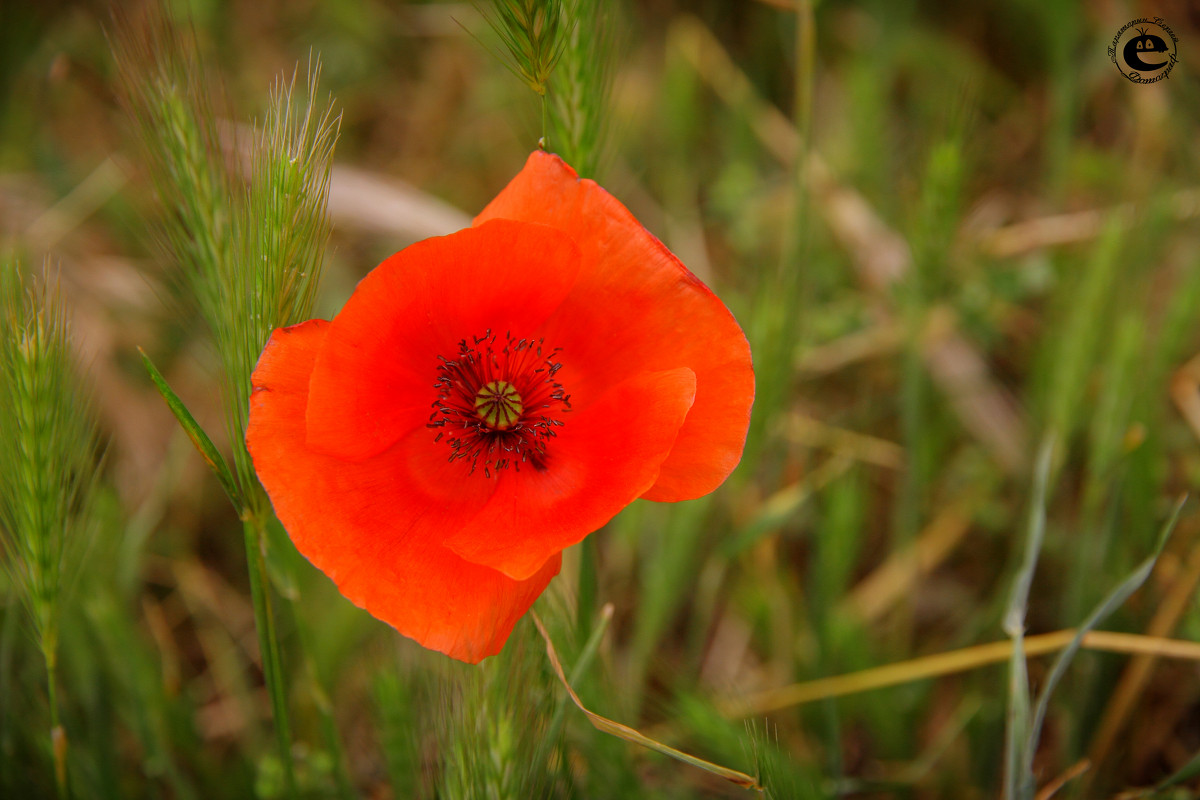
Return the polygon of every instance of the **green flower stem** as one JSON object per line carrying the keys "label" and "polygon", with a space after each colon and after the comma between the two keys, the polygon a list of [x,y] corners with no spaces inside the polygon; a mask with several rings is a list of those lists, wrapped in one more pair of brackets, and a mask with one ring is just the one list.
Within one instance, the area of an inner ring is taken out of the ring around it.
{"label": "green flower stem", "polygon": [[243,521],[247,561],[255,617],[265,681],[270,698],[286,795],[289,799],[297,797],[291,750],[291,738],[281,657],[270,595],[270,586],[266,564],[265,544],[266,536],[264,514],[251,512]]}
{"label": "green flower stem", "polygon": [[592,632],[592,620],[598,592],[598,559],[594,537],[587,537],[580,545],[580,556],[576,621],[577,636],[588,637]]}

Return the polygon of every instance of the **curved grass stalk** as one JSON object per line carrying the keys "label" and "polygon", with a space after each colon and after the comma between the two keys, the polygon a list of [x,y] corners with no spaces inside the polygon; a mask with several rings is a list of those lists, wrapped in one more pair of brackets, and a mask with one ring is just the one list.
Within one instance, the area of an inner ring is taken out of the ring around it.
{"label": "curved grass stalk", "polygon": [[718,765],[671,747],[630,727],[595,713],[587,708],[575,692],[567,678],[552,641],[542,621],[536,612],[531,612],[532,619],[545,642],[550,663],[572,702],[581,710],[596,729],[621,739],[655,751],[696,767],[729,781],[744,788],[758,790],[762,788],[754,777],[743,772]]}

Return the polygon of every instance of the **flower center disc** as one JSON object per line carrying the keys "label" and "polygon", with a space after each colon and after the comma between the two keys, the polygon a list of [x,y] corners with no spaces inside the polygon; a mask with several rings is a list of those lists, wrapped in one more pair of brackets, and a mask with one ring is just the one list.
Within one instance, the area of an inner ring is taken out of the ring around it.
{"label": "flower center disc", "polygon": [[513,426],[521,416],[524,408],[521,397],[511,382],[501,380],[488,382],[477,394],[475,400],[475,410],[480,419],[496,430],[504,430]]}
{"label": "flower center disc", "polygon": [[569,397],[554,377],[563,364],[555,362],[558,349],[546,350],[543,340],[517,339],[507,333],[502,344],[490,330],[468,342],[462,339],[454,359],[441,356],[434,388],[438,391],[427,427],[439,429],[434,441],[445,440],[450,448],[449,460],[462,459],[470,463],[470,474],[481,464],[485,476],[489,477],[510,466],[519,471],[522,465],[528,464],[539,470],[546,469],[549,443],[563,423],[559,416],[570,410]]}

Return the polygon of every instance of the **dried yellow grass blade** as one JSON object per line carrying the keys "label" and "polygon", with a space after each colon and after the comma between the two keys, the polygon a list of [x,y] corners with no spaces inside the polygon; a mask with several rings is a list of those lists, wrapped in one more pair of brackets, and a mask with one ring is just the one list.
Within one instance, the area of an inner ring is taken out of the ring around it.
{"label": "dried yellow grass blade", "polygon": [[886,561],[858,583],[843,603],[843,610],[853,614],[863,621],[875,622],[896,605],[897,601],[910,592],[914,584],[923,576],[929,574],[959,546],[970,527],[974,510],[979,501],[978,496],[970,495],[947,505],[919,536],[915,545],[893,554]]}
{"label": "dried yellow grass blade", "polygon": [[1060,775],[1038,791],[1035,800],[1049,800],[1069,782],[1075,778],[1087,772],[1091,767],[1091,761],[1085,758],[1075,763]]}
{"label": "dried yellow grass blade", "polygon": [[1171,395],[1179,410],[1196,436],[1200,439],[1200,392],[1196,391],[1200,388],[1200,354],[1191,359],[1174,374],[1171,383]]}
{"label": "dried yellow grass blade", "polygon": [[[834,677],[805,682],[757,693],[721,704],[722,713],[729,717],[755,716],[822,699],[847,695],[965,671],[1007,660],[1012,652],[1012,641],[998,641]],[[1200,643],[1196,642],[1126,633],[1091,631],[1083,636],[1082,645],[1085,649],[1116,653],[1153,655],[1161,657],[1200,661]],[[1070,644],[1076,633],[1072,628],[1060,631],[1024,638],[1026,656],[1042,655],[1060,650]]]}
{"label": "dried yellow grass blade", "polygon": [[794,413],[788,416],[785,435],[790,441],[812,448],[824,448],[865,463],[889,469],[902,469],[905,463],[904,449],[894,442],[827,424],[814,418],[798,413]]}
{"label": "dried yellow grass blade", "polygon": [[545,643],[549,660],[556,674],[573,702],[587,717],[594,727],[605,733],[658,752],[711,773],[742,787],[757,790],[761,789],[755,778],[745,773],[715,764],[675,749],[649,737],[632,728],[597,714],[586,708],[568,681],[551,639],[538,615],[533,611],[532,618]]}

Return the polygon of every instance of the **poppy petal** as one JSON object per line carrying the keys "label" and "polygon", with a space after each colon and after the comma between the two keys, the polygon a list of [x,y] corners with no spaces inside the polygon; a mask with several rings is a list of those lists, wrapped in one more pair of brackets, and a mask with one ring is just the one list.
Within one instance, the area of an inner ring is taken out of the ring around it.
{"label": "poppy petal", "polygon": [[[754,378],[748,342],[733,316],[719,299],[617,200],[592,180],[582,180],[558,156],[534,151],[521,171],[475,220],[477,226],[502,218],[542,223],[568,233],[580,248],[583,263],[575,288],[543,328],[547,341],[563,349],[565,366],[560,380],[577,397],[596,396],[605,387],[619,383],[632,372],[689,366],[696,375],[696,399],[656,482],[643,496],[656,501],[677,501],[702,496],[717,487],[737,465],[744,447],[754,393]],[[583,319],[619,307],[622,321],[603,338],[592,336]],[[573,364],[586,365],[586,369],[571,370]]]}
{"label": "poppy petal", "polygon": [[[661,467],[658,480],[641,498],[659,502],[674,502],[703,496],[721,484],[740,462],[749,420],[749,405],[753,398],[754,375],[748,359],[712,366],[697,375],[697,389],[696,400],[682,426],[673,448]],[[704,384],[704,394],[699,389],[702,373]]]}
{"label": "poppy petal", "polygon": [[444,451],[429,445],[429,431],[421,427],[376,457],[352,463],[315,452],[306,445],[306,414],[311,376],[320,350],[334,326],[320,319],[274,332],[254,372],[247,445],[260,479],[272,500],[276,512],[298,549],[333,580],[347,598],[426,647],[471,663],[500,651],[512,628],[560,569],[560,555],[552,554],[524,580],[514,580],[495,570],[463,559],[440,544],[446,530],[465,523],[483,508],[496,487],[492,481],[460,481],[461,464],[446,464]]}
{"label": "poppy petal", "polygon": [[556,438],[548,444],[545,469],[526,465],[518,471],[510,468],[501,475],[496,493],[477,516],[446,539],[445,545],[467,560],[496,569],[515,579],[533,577],[546,559],[601,527],[653,484],[694,399],[696,383],[694,373],[685,367],[633,376],[609,390],[584,409],[567,414]]}
{"label": "poppy petal", "polygon": [[390,257],[365,277],[331,325],[313,368],[307,413],[307,444],[320,452],[346,459],[364,459],[377,454],[429,420],[440,356],[453,357],[460,341],[484,335],[487,330],[519,337],[531,335],[562,301],[574,285],[580,264],[578,249],[567,235],[544,226],[506,220],[419,242]]}

